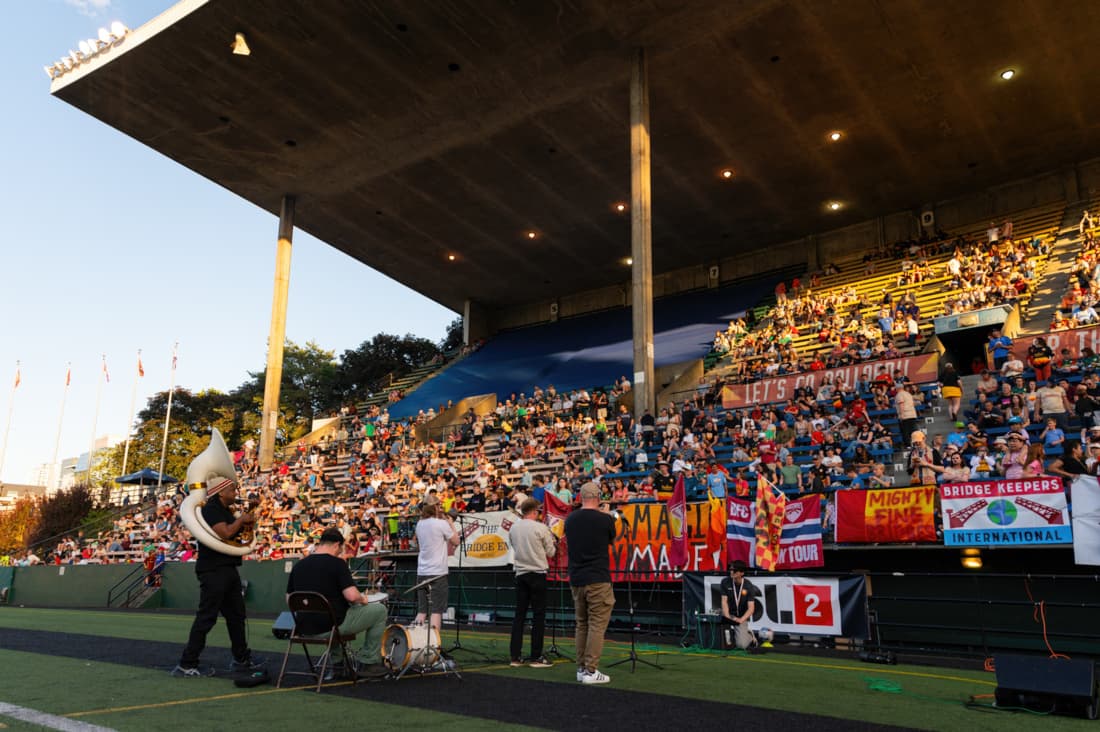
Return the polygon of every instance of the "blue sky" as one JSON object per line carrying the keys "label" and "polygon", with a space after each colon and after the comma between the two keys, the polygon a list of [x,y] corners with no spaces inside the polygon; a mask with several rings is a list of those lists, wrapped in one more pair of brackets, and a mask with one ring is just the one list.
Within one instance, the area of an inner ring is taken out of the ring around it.
{"label": "blue sky", "polygon": [[[35,0],[5,5],[10,29],[0,82],[5,98],[0,123],[0,188],[5,226],[0,252],[0,427],[6,423],[17,361],[21,361],[21,384],[16,392],[1,480],[26,484],[34,467],[53,458],[67,362],[73,367],[61,431],[60,457],[78,455],[91,445],[102,354],[106,354],[111,382],[104,386],[95,434],[125,434],[139,348],[146,371],[138,386],[138,410],[152,393],[168,389],[172,344],[179,341],[178,386],[230,390],[264,364],[271,303],[277,219],[50,95],[45,67],[116,19],[135,29],[173,4],[168,0]],[[295,232],[286,335],[300,344],[310,339],[338,354],[381,331],[440,339],[455,314],[303,233]]]}

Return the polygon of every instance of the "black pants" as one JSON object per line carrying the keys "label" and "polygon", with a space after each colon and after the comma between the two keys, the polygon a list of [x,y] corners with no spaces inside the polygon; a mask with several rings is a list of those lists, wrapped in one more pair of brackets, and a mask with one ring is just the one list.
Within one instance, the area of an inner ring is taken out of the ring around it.
{"label": "black pants", "polygon": [[510,655],[512,659],[522,659],[523,633],[528,609],[532,609],[531,646],[531,657],[536,659],[542,656],[545,628],[547,585],[546,573],[532,573],[519,574],[515,579],[516,597],[516,606],[512,629],[510,647]]}
{"label": "black pants", "polygon": [[199,606],[179,665],[185,667],[196,667],[206,643],[206,636],[216,623],[219,612],[225,619],[234,660],[244,661],[249,659],[250,653],[247,642],[245,623],[246,614],[241,582],[236,566],[224,566],[198,573],[200,592]]}

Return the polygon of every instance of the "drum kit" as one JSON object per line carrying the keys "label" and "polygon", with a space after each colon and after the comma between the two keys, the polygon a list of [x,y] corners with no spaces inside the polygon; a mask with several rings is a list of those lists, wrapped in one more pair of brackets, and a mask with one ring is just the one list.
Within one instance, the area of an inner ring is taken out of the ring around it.
{"label": "drum kit", "polygon": [[[438,672],[452,674],[461,680],[461,676],[453,660],[444,656],[439,631],[427,623],[411,623],[407,626],[395,623],[388,626],[384,632],[382,644],[382,654],[384,663],[388,666],[394,679],[401,679],[409,671],[422,675]],[[432,583],[438,577],[431,577],[406,590],[403,594],[410,594],[423,588],[427,590],[429,607],[431,601]],[[375,593],[367,597],[372,601],[378,595],[385,599],[386,593]]]}

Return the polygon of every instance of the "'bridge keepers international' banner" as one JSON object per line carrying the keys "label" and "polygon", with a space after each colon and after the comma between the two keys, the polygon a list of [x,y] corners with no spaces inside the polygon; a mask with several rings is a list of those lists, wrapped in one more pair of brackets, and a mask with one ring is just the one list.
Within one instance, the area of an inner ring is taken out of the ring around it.
{"label": "'bridge keepers international' banner", "polygon": [[806,386],[816,390],[825,377],[831,377],[834,384],[839,379],[850,384],[860,381],[871,381],[879,372],[879,368],[884,366],[890,375],[897,368],[914,383],[934,382],[938,377],[937,368],[938,354],[931,353],[897,359],[870,361],[850,366],[820,371],[814,371],[760,380],[753,383],[725,385],[722,390],[722,405],[724,409],[734,409],[756,405],[786,401],[792,397],[796,389]]}
{"label": "'bridge keepers international' banner", "polygon": [[944,531],[944,544],[948,546],[974,546],[978,547],[1012,545],[1072,544],[1072,533],[1065,494],[1060,478],[1038,477],[1009,480],[947,483],[940,486]]}
{"label": "'bridge keepers international' banner", "polygon": [[934,507],[936,489],[933,485],[917,487],[881,490],[843,490],[835,492],[836,506],[836,542],[841,543],[887,543],[936,542]]}

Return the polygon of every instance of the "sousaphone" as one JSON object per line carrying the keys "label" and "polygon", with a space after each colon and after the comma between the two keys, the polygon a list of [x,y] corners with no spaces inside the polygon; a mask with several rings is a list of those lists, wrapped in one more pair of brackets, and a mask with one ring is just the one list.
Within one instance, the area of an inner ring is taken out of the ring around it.
{"label": "sousaphone", "polygon": [[252,544],[224,540],[215,533],[203,518],[201,511],[207,500],[218,495],[221,491],[237,482],[237,476],[231,455],[220,432],[215,427],[212,431],[211,441],[208,447],[193,460],[187,469],[186,482],[190,491],[180,507],[181,520],[196,540],[205,546],[220,553],[237,556],[245,556],[253,550]]}

